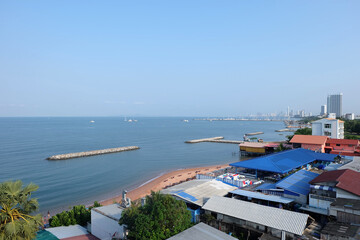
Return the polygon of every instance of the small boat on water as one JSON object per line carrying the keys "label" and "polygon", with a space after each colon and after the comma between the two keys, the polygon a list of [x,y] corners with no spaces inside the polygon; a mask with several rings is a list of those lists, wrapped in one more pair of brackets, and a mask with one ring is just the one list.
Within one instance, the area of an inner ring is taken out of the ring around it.
{"label": "small boat on water", "polygon": [[94,123],[96,121],[92,120],[91,119],[90,123]]}
{"label": "small boat on water", "polygon": [[182,121],[184,122],[188,122],[190,121],[186,119],[184,120]]}

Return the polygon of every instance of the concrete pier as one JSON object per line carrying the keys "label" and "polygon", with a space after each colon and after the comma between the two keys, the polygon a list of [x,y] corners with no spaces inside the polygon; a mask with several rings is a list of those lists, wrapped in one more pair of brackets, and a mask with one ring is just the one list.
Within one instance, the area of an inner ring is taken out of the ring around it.
{"label": "concrete pier", "polygon": [[194,143],[207,142],[213,140],[219,140],[225,138],[221,136],[218,137],[208,138],[206,138],[193,140],[185,141],[185,143]]}
{"label": "concrete pier", "polygon": [[140,149],[138,146],[128,146],[126,147],[112,148],[100,150],[96,150],[83,152],[72,153],[56,155],[52,156],[47,158],[47,160],[62,160],[74,158],[85,157],[97,155],[112,153],[135,150]]}
{"label": "concrete pier", "polygon": [[255,132],[253,133],[247,133],[244,135],[248,136],[259,135],[265,133],[263,132]]}
{"label": "concrete pier", "polygon": [[243,143],[243,141],[235,140],[222,140],[225,138],[220,136],[221,137],[217,137],[209,138],[200,139],[185,141],[185,143],[193,143],[208,142],[223,143],[238,144]]}

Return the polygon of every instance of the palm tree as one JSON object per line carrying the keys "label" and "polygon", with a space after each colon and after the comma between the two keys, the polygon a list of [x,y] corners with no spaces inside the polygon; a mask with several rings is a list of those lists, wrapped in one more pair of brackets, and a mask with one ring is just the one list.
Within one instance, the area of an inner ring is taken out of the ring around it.
{"label": "palm tree", "polygon": [[38,209],[38,204],[37,199],[31,199],[31,194],[38,189],[38,186],[32,183],[24,187],[22,182],[20,180],[13,182],[6,182],[0,183],[0,240],[15,239],[34,239],[39,228],[42,224],[40,214],[35,216],[29,215]]}

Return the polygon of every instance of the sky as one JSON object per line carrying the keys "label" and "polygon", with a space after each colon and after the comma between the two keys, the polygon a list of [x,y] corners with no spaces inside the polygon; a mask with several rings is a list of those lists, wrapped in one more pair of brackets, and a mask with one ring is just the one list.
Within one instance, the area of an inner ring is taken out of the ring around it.
{"label": "sky", "polygon": [[23,116],[238,116],[254,113],[285,112],[288,106],[292,109],[304,109],[308,112],[319,113],[321,105],[326,104],[326,95],[343,92],[343,112],[354,112],[360,114],[360,1],[334,1],[330,0],[298,1],[179,0],[109,1],[40,1],[0,1],[0,117]]}

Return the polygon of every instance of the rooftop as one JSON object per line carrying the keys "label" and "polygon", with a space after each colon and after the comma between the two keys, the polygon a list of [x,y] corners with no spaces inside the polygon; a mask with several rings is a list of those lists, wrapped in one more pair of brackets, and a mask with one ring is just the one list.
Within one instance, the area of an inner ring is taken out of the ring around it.
{"label": "rooftop", "polygon": [[213,196],[225,196],[229,192],[238,188],[227,184],[220,181],[214,180],[192,180],[190,184],[187,182],[160,191],[165,194],[170,194],[192,203],[193,203],[199,206],[203,206],[207,199]]}
{"label": "rooftop", "polygon": [[359,140],[353,139],[337,139],[329,138],[326,142],[326,143],[337,144],[345,144],[350,145],[348,144],[353,145],[359,145]]}
{"label": "rooftop", "polygon": [[291,143],[311,144],[321,145],[325,144],[328,138],[327,136],[323,136],[309,135],[294,135],[290,142]]}
{"label": "rooftop", "polygon": [[360,201],[358,200],[353,199],[337,198],[332,204],[331,202],[331,206],[335,207],[339,207],[349,209],[356,210],[360,210]]}
{"label": "rooftop", "polygon": [[239,167],[250,169],[254,169],[264,171],[279,173],[283,174],[317,160],[322,161],[328,161],[332,162],[336,156],[332,154],[316,153],[310,150],[300,148],[294,149],[271,154],[265,156],[259,157],[252,159],[229,164],[230,166]]}
{"label": "rooftop", "polygon": [[196,240],[200,239],[215,240],[233,240],[237,239],[235,238],[204,223],[198,223],[198,224],[190,228],[189,228],[182,232],[168,239],[171,240]]}
{"label": "rooftop", "polygon": [[288,204],[294,201],[293,199],[286,198],[281,196],[264,194],[262,193],[249,191],[239,189],[229,192],[236,195],[245,196],[251,198],[259,199],[269,201],[286,204]]}
{"label": "rooftop", "polygon": [[229,216],[259,224],[281,230],[298,235],[302,235],[304,230],[306,226],[309,215],[290,211],[272,207],[265,206],[253,203],[230,198],[220,197],[216,196],[209,199],[203,207],[203,209],[223,214]]}
{"label": "rooftop", "polygon": [[73,225],[69,226],[63,226],[51,228],[44,229],[59,239],[68,239],[66,240],[75,239],[97,239],[97,238],[89,234],[85,228],[79,225]]}
{"label": "rooftop", "polygon": [[338,168],[341,169],[350,169],[355,171],[360,172],[360,157],[353,157],[353,160],[350,162]]}
{"label": "rooftop", "polygon": [[335,236],[340,237],[346,237],[347,240],[349,237],[353,239],[360,239],[360,233],[359,235],[360,228],[359,226],[355,226],[353,225],[336,222],[329,222],[323,229],[321,232],[322,234],[326,234]]}
{"label": "rooftop", "polygon": [[119,204],[112,204],[110,205],[94,208],[93,207],[92,211],[95,211],[105,216],[113,219],[114,220],[118,221],[121,217],[121,216],[123,209]]}
{"label": "rooftop", "polygon": [[309,182],[312,184],[314,184],[326,182],[336,182],[336,187],[337,187],[344,190],[354,194],[360,196],[360,173],[349,169],[341,169],[343,170],[338,170],[325,172],[320,175]]}
{"label": "rooftop", "polygon": [[319,174],[311,172],[304,170],[300,170],[296,172],[276,183],[276,187],[285,189],[299,194],[306,195],[310,192],[310,186],[309,182],[316,177],[320,175]]}

